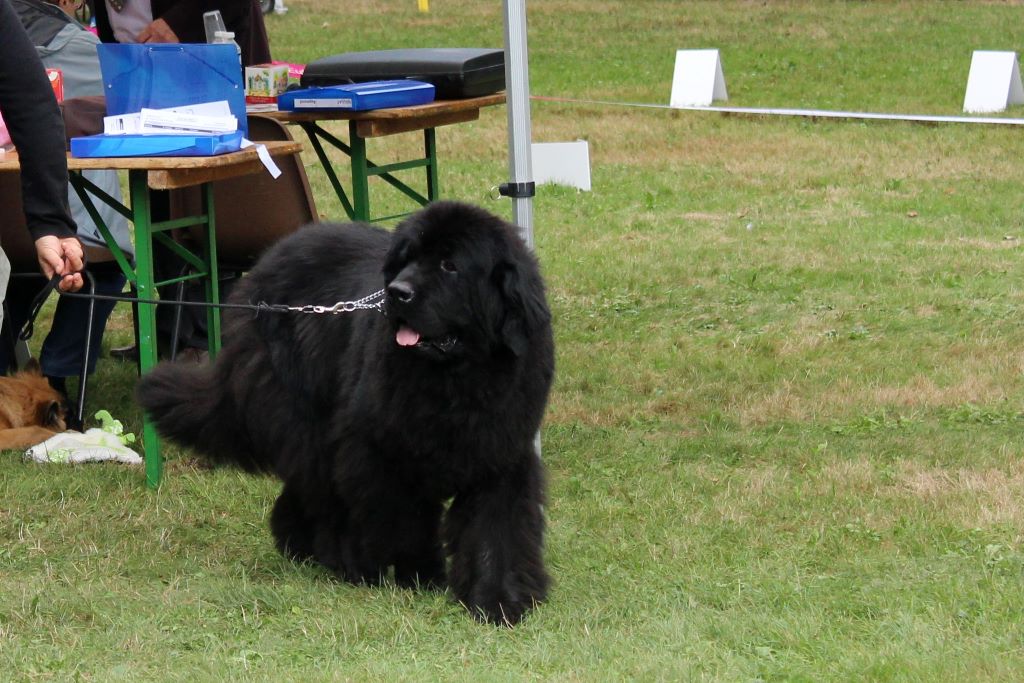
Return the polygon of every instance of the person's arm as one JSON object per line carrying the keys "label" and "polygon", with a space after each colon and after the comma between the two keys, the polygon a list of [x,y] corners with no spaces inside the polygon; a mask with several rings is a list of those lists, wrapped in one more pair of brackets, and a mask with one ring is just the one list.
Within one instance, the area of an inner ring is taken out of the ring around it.
{"label": "person's arm", "polygon": [[23,205],[27,226],[36,244],[41,270],[48,276],[58,273],[64,276],[60,287],[65,290],[81,288],[82,247],[75,237],[76,227],[69,210],[67,196],[68,178],[63,121],[43,66],[8,0],[0,1],[0,107],[15,147],[19,150]]}
{"label": "person's arm", "polygon": [[140,31],[136,37],[136,42],[147,43],[206,42],[205,30],[202,15],[208,11],[219,10],[227,30],[233,32],[240,48],[243,65],[269,62],[271,58],[263,17],[256,0],[176,0],[167,5],[154,10],[154,20]]}
{"label": "person's arm", "polygon": [[228,30],[238,32],[237,26],[249,16],[250,0],[178,0],[169,7],[158,16],[154,16],[154,20],[161,20],[178,36],[195,34],[197,28],[201,28],[203,24],[202,14],[209,11],[219,10]]}

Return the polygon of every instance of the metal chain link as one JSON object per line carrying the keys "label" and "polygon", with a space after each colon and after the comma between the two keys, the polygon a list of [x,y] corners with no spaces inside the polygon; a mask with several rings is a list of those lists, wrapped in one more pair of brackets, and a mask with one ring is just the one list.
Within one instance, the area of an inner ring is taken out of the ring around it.
{"label": "metal chain link", "polygon": [[[261,311],[306,313],[311,314],[335,314],[353,312],[359,310],[375,310],[383,314],[385,289],[381,289],[369,295],[353,301],[340,301],[330,306],[314,305],[291,306],[284,304],[271,304],[263,301],[256,303],[214,303],[195,301],[180,301],[157,299],[148,299],[118,295],[103,295],[92,293],[58,291],[59,295],[64,297],[136,303],[168,305],[172,306],[254,310],[257,314]],[[55,276],[37,296],[32,305],[33,314],[29,318],[34,318],[49,293],[56,288],[61,276]]]}
{"label": "metal chain link", "polygon": [[353,301],[340,301],[331,306],[315,305],[292,306],[284,305],[271,305],[263,303],[258,304],[276,310],[284,310],[303,313],[326,314],[337,314],[347,312],[353,312],[357,310],[369,310],[374,309],[382,312],[383,308],[385,290],[381,289],[360,299]]}
{"label": "metal chain link", "polygon": [[[353,312],[357,310],[374,310],[385,315],[384,302],[385,289],[381,289],[369,295],[353,301],[340,301],[331,306],[315,305],[291,306],[283,304],[271,304],[260,302],[255,304],[225,303],[217,303],[147,299],[117,295],[104,295],[80,292],[64,292],[57,289],[61,276],[56,274],[35,297],[31,303],[29,315],[18,335],[19,339],[27,340],[32,336],[35,319],[51,291],[57,290],[59,295],[63,297],[149,304],[159,304],[226,309],[237,309],[254,310],[257,314],[261,311],[310,313],[311,314],[336,314]],[[91,279],[91,274],[85,275]]]}

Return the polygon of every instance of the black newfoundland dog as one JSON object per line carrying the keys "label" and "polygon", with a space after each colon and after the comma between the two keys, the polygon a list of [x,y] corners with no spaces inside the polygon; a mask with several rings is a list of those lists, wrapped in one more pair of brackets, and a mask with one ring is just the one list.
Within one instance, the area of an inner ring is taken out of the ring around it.
{"label": "black newfoundland dog", "polygon": [[554,373],[554,353],[549,311],[537,262],[510,224],[479,208],[455,202],[436,202],[408,218],[392,233],[364,224],[308,226],[270,248],[232,294],[233,302],[331,306],[383,290],[382,309],[318,314],[231,311],[225,315],[225,344],[215,363],[205,366],[163,363],[140,380],[137,395],[162,434],[217,461],[275,474],[285,483],[270,518],[278,550],[292,558],[319,562],[347,581],[376,583],[393,570],[394,581],[401,586],[448,586],[473,615],[492,623],[513,624],[545,596],[550,581],[543,564],[543,471],[534,445]]}

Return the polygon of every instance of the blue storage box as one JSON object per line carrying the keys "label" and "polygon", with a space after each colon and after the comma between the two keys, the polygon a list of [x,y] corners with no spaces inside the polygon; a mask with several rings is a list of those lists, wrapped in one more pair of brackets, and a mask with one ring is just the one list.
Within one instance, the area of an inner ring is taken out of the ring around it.
{"label": "blue storage box", "polygon": [[226,100],[242,131],[246,132],[246,112],[242,68],[234,46],[226,44],[103,44],[97,45],[108,116],[136,113],[143,108],[160,109]]}
{"label": "blue storage box", "polygon": [[369,81],[368,82],[327,87],[314,87],[286,92],[278,97],[278,109],[284,111],[348,110],[358,111],[418,105],[433,102],[435,97],[435,88],[432,84],[413,80]]}
{"label": "blue storage box", "polygon": [[150,134],[110,135],[103,134],[71,138],[70,143],[71,156],[79,158],[100,157],[169,156],[212,156],[240,150],[243,135],[241,131],[219,135],[154,135]]}

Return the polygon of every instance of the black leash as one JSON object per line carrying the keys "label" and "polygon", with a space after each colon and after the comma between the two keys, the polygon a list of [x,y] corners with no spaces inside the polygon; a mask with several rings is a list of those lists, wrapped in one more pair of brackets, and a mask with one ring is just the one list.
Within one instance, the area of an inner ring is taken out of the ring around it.
{"label": "black leash", "polygon": [[34,331],[34,322],[47,298],[50,292],[56,288],[60,281],[62,276],[58,275],[54,275],[46,284],[43,288],[33,299],[30,305],[29,313],[26,321],[17,335],[18,340],[26,341],[31,338]]}
{"label": "black leash", "polygon": [[[280,313],[295,312],[299,313],[330,314],[346,313],[358,310],[376,310],[382,314],[385,289],[380,290],[355,301],[341,301],[330,306],[316,305],[291,306],[284,304],[270,304],[262,301],[252,304],[230,303],[218,303],[156,299],[147,299],[118,295],[89,294],[80,292],[66,292],[58,290],[61,275],[54,275],[31,302],[29,315],[17,337],[22,340],[29,340],[34,332],[34,322],[50,293],[55,290],[64,297],[134,303],[170,305],[182,307],[187,306],[208,308],[252,310],[257,317],[261,311]],[[84,270],[83,275],[91,280],[93,276]]]}

